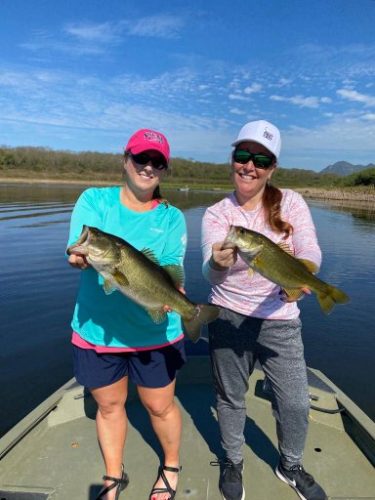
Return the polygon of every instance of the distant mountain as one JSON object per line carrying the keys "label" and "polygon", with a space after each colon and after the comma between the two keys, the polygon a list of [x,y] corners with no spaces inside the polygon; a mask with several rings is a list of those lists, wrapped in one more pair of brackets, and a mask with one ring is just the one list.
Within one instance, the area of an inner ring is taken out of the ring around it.
{"label": "distant mountain", "polygon": [[354,165],[348,162],[344,161],[340,161],[328,166],[319,172],[323,174],[329,173],[334,174],[341,176],[344,176],[352,174],[368,168],[375,167],[375,164],[361,165]]}

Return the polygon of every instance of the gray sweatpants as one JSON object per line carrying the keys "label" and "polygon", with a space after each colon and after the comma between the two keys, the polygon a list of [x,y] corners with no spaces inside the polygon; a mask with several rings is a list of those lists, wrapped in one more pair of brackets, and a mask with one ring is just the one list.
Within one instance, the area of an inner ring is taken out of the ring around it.
{"label": "gray sweatpants", "polygon": [[273,396],[273,404],[275,412],[279,448],[282,464],[288,467],[301,462],[307,433],[309,405],[309,397],[306,366],[301,335],[301,323],[300,319],[288,320],[264,320],[245,316],[223,308],[218,319],[209,324],[209,340],[211,361],[216,392],[218,418],[223,448],[227,457],[235,463],[242,461],[242,447],[244,443],[244,428],[246,420],[246,411],[245,396],[248,389],[248,380],[254,369],[255,361],[259,361],[271,385]]}

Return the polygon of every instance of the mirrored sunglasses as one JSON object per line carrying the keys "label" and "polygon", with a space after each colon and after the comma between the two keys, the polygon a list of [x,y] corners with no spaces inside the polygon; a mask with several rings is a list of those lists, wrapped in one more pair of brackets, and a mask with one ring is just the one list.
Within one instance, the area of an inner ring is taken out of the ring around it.
{"label": "mirrored sunglasses", "polygon": [[261,169],[267,169],[271,167],[274,163],[274,157],[263,154],[254,154],[246,150],[237,149],[233,153],[233,161],[237,163],[243,164],[243,165],[251,161],[253,162],[255,167]]}

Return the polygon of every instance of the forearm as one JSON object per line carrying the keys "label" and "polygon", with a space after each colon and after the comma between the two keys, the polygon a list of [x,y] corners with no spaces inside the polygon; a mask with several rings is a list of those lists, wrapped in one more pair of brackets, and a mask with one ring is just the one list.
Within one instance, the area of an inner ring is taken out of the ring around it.
{"label": "forearm", "polygon": [[225,268],[217,264],[213,261],[212,256],[204,262],[202,268],[202,272],[204,277],[210,284],[215,285],[220,284],[224,282],[229,272],[229,268]]}

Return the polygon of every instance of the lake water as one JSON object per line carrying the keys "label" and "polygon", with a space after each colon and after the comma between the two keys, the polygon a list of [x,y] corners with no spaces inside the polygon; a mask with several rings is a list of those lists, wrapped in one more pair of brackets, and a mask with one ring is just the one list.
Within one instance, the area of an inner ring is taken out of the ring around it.
{"label": "lake water", "polygon": [[[1,394],[0,419],[0,436],[54,391],[72,377],[72,366],[70,342],[70,320],[77,288],[79,272],[69,267],[64,256],[71,210],[83,187],[50,185],[20,185],[2,184],[0,188],[0,300],[0,390]],[[306,358],[308,365],[323,372],[364,410],[371,418],[375,420],[375,331],[373,317],[375,298],[374,250],[375,246],[375,213],[364,209],[331,208],[316,202],[310,204],[324,258],[320,276],[324,280],[336,285],[345,290],[352,299],[346,306],[337,306],[329,317],[321,312],[314,295],[300,302]],[[200,224],[205,208],[223,196],[218,193],[178,192],[165,192],[167,198],[184,211],[187,221],[189,236],[188,250],[185,262],[187,279],[186,286],[188,297],[195,301],[206,301],[210,286],[201,278]],[[191,353],[205,353],[207,345],[201,341],[189,349]]]}

